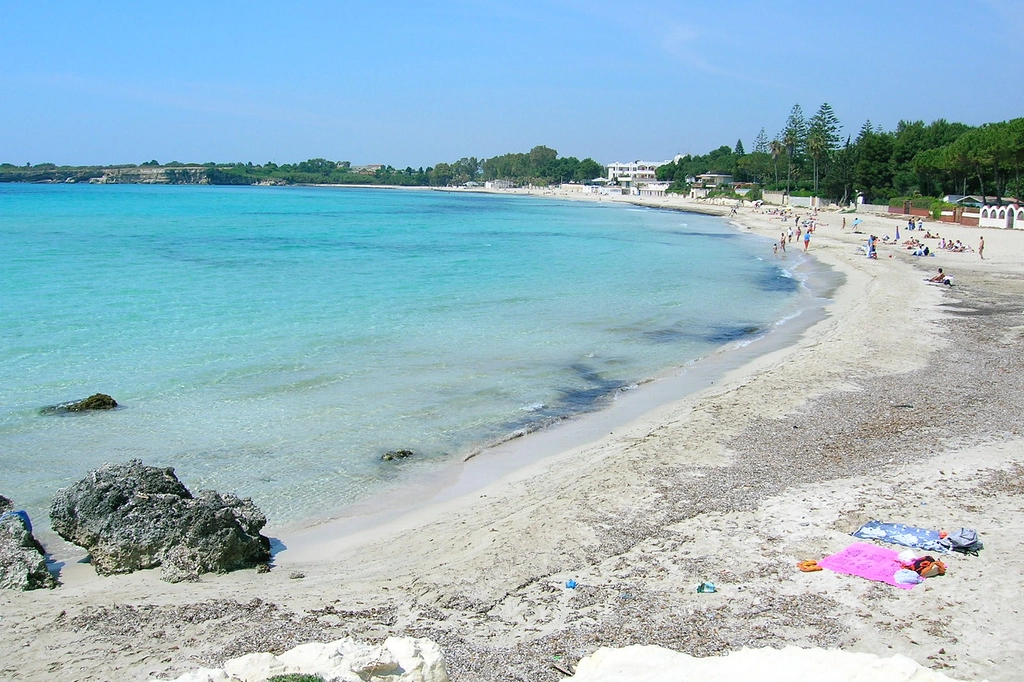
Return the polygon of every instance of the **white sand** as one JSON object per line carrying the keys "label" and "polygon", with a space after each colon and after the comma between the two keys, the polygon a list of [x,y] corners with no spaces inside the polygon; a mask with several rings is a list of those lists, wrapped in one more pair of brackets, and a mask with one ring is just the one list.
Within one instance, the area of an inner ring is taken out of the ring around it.
{"label": "white sand", "polygon": [[[351,634],[372,638],[405,633],[442,640],[453,679],[521,679],[532,664],[553,680],[560,677],[541,657],[557,651],[569,663],[603,645],[660,643],[703,655],[744,646],[821,645],[888,656],[896,652],[959,679],[1019,680],[1024,641],[1019,637],[1022,557],[1016,552],[1024,526],[1021,502],[1024,440],[1010,428],[960,441],[945,431],[916,433],[919,424],[882,420],[876,434],[859,416],[870,384],[890,376],[899,391],[906,372],[932,371],[951,342],[943,320],[955,314],[944,303],[970,308],[974,292],[1004,292],[1021,310],[999,314],[1021,317],[1024,233],[926,224],[973,246],[985,234],[986,261],[971,252],[917,260],[896,247],[881,246],[877,262],[855,252],[868,233],[891,234],[900,218],[868,217],[855,234],[840,232],[840,215],[823,213],[810,252],[846,275],[826,318],[792,344],[752,360],[704,389],[600,433],[537,434],[509,447],[559,451],[489,483],[485,472],[501,458],[487,452],[469,463],[460,496],[443,495],[435,502],[360,531],[341,524],[282,537],[287,546],[269,575],[246,571],[176,586],[160,582],[157,571],[99,579],[86,564],[65,565],[57,591],[0,594],[0,678],[144,679],[155,673],[168,677],[248,651],[289,648],[308,630],[323,630],[323,641]],[[963,525],[979,528],[987,547],[979,557],[951,556],[948,574],[907,591],[831,572],[799,573],[794,564],[838,551],[852,541],[847,534],[870,518],[944,528]],[[819,438],[817,452],[779,483],[733,440],[752,424],[785,425],[765,446],[764,462],[776,462],[773,442],[782,445],[828,399],[834,400],[835,442],[864,442],[874,467],[874,475],[847,475],[851,465]],[[991,333],[1011,372],[1024,318]],[[782,223],[745,207],[737,218],[756,233],[778,237]],[[258,597],[265,604],[200,618],[191,606],[215,599],[245,604]],[[953,289],[925,285],[922,272],[942,266],[957,278]],[[907,460],[898,439],[905,428],[915,449],[928,451]],[[695,585],[713,579],[722,589],[715,595],[696,595]],[[984,386],[963,386],[964,400],[986,400]],[[993,472],[1009,472],[1001,489],[991,494]],[[731,484],[703,500],[703,484]],[[659,199],[644,203],[665,207],[686,202]],[[925,414],[919,393],[911,414]],[[569,577],[581,583],[576,591],[563,588]]]}

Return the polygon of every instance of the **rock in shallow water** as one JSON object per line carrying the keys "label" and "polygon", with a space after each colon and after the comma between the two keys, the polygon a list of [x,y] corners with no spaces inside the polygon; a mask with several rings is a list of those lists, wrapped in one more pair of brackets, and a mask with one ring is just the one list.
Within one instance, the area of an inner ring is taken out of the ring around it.
{"label": "rock in shallow water", "polygon": [[32,534],[31,527],[26,514],[14,510],[14,504],[6,497],[0,495],[0,589],[28,590],[57,587],[59,583],[47,568],[44,550]]}
{"label": "rock in shallow water", "polygon": [[44,414],[55,414],[69,412],[78,412],[98,410],[111,410],[118,406],[117,402],[108,394],[97,393],[83,400],[63,403],[41,409]]}
{"label": "rock in shallow water", "polygon": [[172,582],[198,579],[200,574],[252,567],[270,559],[269,539],[259,533],[267,520],[251,500],[212,491],[201,491],[197,498],[175,477],[173,468],[147,467],[138,459],[124,464],[104,465],[73,485],[58,491],[51,506],[50,516],[53,529],[66,540],[87,550],[97,573],[104,575],[128,573],[136,570],[162,566],[162,579]]}

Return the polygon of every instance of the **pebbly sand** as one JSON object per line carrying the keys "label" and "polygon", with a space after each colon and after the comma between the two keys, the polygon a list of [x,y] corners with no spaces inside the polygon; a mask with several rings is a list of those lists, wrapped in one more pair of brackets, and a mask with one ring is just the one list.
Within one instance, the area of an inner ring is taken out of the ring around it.
{"label": "pebbly sand", "polygon": [[[657,644],[702,657],[745,647],[816,646],[889,655],[897,652],[957,679],[1016,680],[1024,650],[1019,631],[1024,559],[1017,550],[1024,530],[1024,443],[1020,423],[1024,366],[1024,233],[926,223],[926,227],[974,246],[984,233],[986,260],[971,252],[915,259],[903,248],[881,245],[877,262],[856,251],[868,234],[892,234],[899,217],[867,217],[858,234],[840,231],[841,215],[824,211],[809,251],[845,275],[825,318],[787,347],[757,357],[707,387],[486,484],[363,529],[328,526],[281,537],[287,546],[268,575],[245,571],[174,585],[160,582],[158,570],[101,579],[84,563],[65,565],[59,590],[0,594],[0,678],[98,680],[167,678],[252,651],[283,651],[301,642],[354,636],[375,641],[392,634],[433,638],[443,647],[452,680],[558,680],[580,658],[602,646]],[[906,591],[829,571],[800,573],[795,562],[834,553],[856,540],[848,534],[871,518],[938,528],[976,527],[987,545],[979,557],[950,555],[947,574]],[[789,224],[748,208],[739,210],[740,228],[775,237]],[[921,281],[940,267],[955,275],[955,287],[938,287]],[[653,199],[649,205],[689,209],[685,201]],[[696,585],[710,579],[719,587],[716,594],[697,594]],[[542,443],[543,432],[518,440],[516,448]],[[470,463],[486,468],[490,452]]]}

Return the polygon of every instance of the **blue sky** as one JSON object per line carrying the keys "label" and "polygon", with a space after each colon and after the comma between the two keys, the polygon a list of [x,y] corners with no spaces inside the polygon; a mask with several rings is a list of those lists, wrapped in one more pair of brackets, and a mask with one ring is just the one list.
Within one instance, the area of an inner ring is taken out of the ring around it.
{"label": "blue sky", "polygon": [[1019,0],[904,0],[845,2],[798,0],[711,2],[540,0],[228,2],[28,2],[0,0],[0,162],[62,164],[229,161],[294,162],[313,157],[417,167],[467,156],[488,157],[545,143],[563,156],[592,157],[601,162],[667,159],[677,153],[703,153],[741,138],[749,151],[761,126],[770,137],[779,131],[795,102],[810,116],[822,102],[830,102],[848,133],[855,134],[866,119],[892,130],[900,119],[945,119],[974,125],[1023,115],[1024,3]]}

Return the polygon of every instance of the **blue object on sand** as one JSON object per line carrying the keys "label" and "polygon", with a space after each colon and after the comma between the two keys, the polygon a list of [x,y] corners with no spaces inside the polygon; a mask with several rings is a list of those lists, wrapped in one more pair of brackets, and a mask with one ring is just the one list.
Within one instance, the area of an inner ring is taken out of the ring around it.
{"label": "blue object on sand", "polygon": [[864,539],[869,539],[940,553],[949,553],[950,549],[946,544],[942,543],[938,531],[901,524],[887,523],[876,521],[870,521],[851,534],[856,537]]}
{"label": "blue object on sand", "polygon": [[566,587],[570,589],[575,589],[578,585],[577,580],[576,582],[574,579],[570,579],[566,581]]}
{"label": "blue object on sand", "polygon": [[22,510],[18,510],[16,511],[11,511],[0,514],[0,520],[9,517],[19,517],[26,529],[31,533],[32,531],[32,526],[27,512]]}

